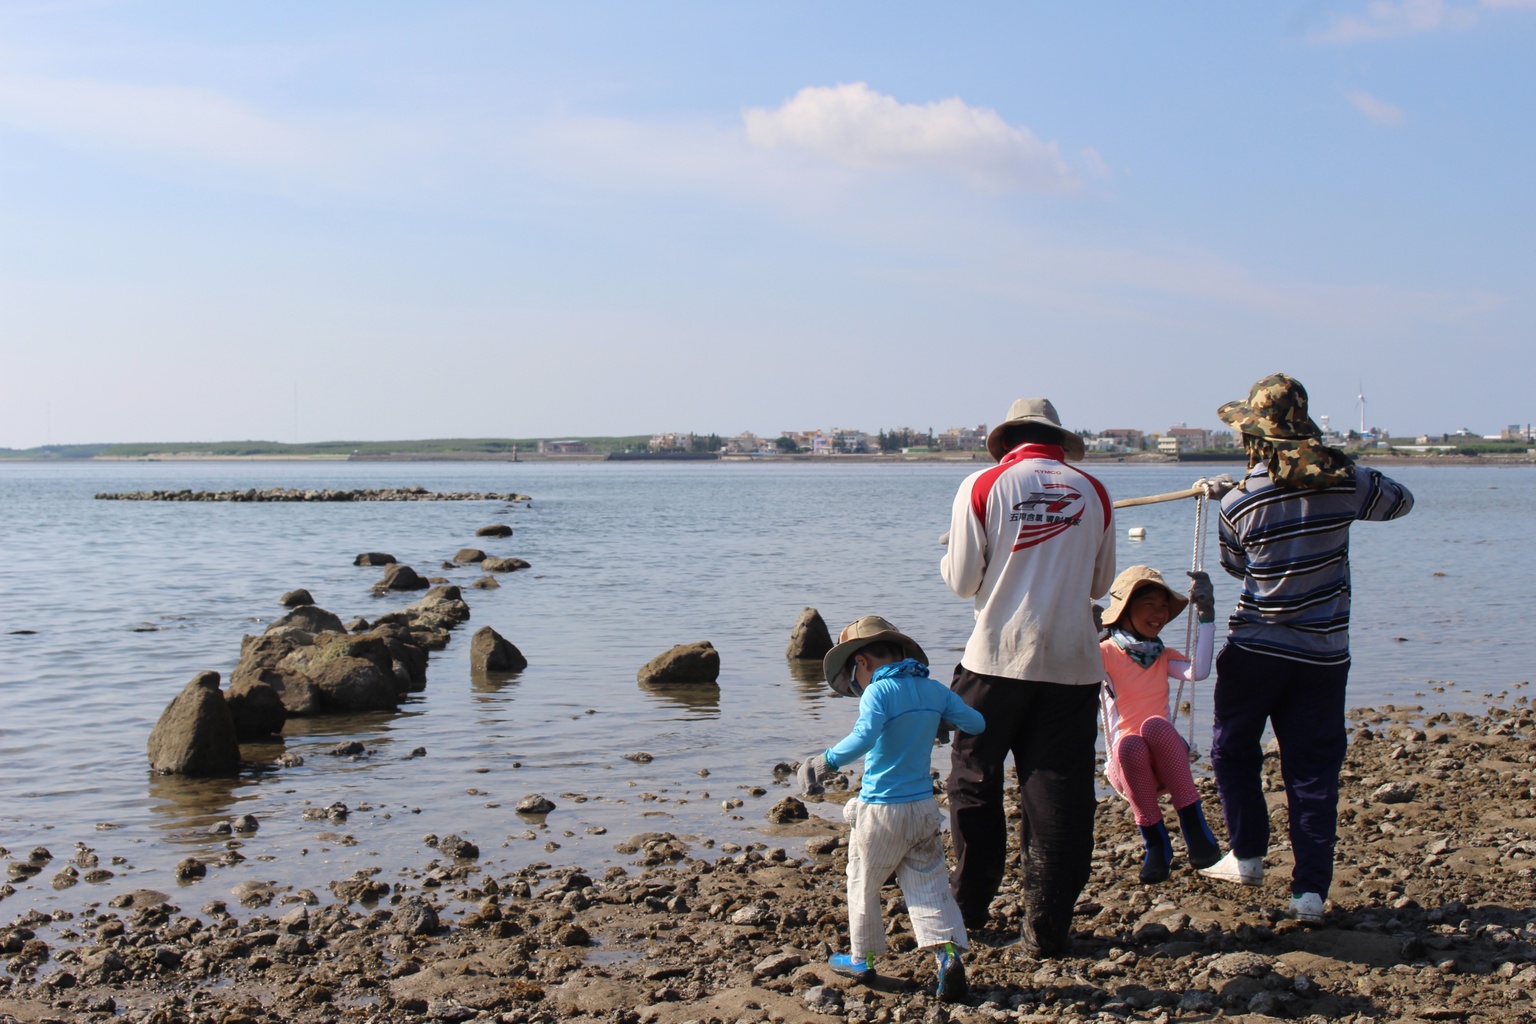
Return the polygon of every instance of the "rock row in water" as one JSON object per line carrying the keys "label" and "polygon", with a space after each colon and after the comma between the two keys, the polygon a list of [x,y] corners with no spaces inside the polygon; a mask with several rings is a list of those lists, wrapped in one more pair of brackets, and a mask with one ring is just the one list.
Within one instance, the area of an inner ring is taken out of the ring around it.
{"label": "rock row in water", "polygon": [[199,502],[301,502],[396,501],[466,501],[470,500],[531,501],[531,496],[516,493],[476,492],[433,492],[419,486],[404,488],[381,488],[338,490],[332,489],[310,490],[275,488],[222,491],[163,490],[117,493],[99,493],[94,496],[98,500],[174,501]]}

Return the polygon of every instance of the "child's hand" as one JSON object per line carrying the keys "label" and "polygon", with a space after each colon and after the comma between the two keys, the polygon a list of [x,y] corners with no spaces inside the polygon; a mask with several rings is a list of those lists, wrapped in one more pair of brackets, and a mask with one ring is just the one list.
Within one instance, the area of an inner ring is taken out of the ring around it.
{"label": "child's hand", "polygon": [[1208,574],[1199,570],[1186,573],[1192,580],[1189,590],[1189,600],[1195,608],[1199,622],[1214,622],[1214,590]]}
{"label": "child's hand", "polygon": [[935,746],[941,746],[946,745],[951,741],[954,729],[953,724],[946,721],[941,721],[935,737]]}
{"label": "child's hand", "polygon": [[824,754],[819,753],[806,759],[800,766],[797,772],[797,777],[801,785],[802,795],[817,795],[826,791],[824,783],[839,774],[829,765]]}

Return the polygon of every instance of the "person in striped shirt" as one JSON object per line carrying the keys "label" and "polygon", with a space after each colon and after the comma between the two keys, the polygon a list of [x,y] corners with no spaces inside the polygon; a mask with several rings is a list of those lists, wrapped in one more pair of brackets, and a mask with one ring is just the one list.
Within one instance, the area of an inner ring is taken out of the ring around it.
{"label": "person in striped shirt", "polygon": [[1203,874],[1246,885],[1261,885],[1269,839],[1269,818],[1262,787],[1262,735],[1268,721],[1279,744],[1294,861],[1288,914],[1304,922],[1321,923],[1331,878],[1337,823],[1338,779],[1346,748],[1345,689],[1350,660],[1348,633],[1350,609],[1349,529],[1354,522],[1395,520],[1411,511],[1414,499],[1407,488],[1373,469],[1357,466],[1344,453],[1325,445],[1307,410],[1307,394],[1299,380],[1277,373],[1254,383],[1247,400],[1223,404],[1217,414],[1241,433],[1250,466],[1244,480],[1222,500],[1219,526],[1222,568],[1242,582],[1237,606],[1229,620],[1227,641],[1216,661],[1212,763],[1229,836],[1230,852]]}

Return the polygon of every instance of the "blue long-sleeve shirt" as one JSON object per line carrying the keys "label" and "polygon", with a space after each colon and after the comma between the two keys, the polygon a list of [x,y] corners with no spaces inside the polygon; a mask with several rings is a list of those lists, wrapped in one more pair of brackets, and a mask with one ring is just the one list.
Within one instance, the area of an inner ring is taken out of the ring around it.
{"label": "blue long-sleeve shirt", "polygon": [[865,755],[865,769],[858,798],[869,804],[893,804],[911,802],[933,795],[930,771],[933,744],[941,721],[946,721],[967,734],[979,734],[985,727],[985,718],[944,685],[928,678],[927,668],[913,659],[878,667],[859,700],[860,714],[850,734],[824,753],[829,764],[836,769]]}

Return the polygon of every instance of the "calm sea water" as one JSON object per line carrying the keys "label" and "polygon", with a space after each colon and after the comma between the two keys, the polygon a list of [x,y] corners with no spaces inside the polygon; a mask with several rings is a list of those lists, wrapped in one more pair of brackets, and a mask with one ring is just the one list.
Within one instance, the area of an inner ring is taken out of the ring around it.
{"label": "calm sea water", "polygon": [[[244,842],[245,863],[215,871],[183,900],[226,898],[235,882],[262,878],[315,889],[358,868],[423,866],[436,854],[421,837],[457,831],[480,844],[486,863],[508,871],[538,860],[595,867],[624,862],[613,843],[638,831],[664,831],[745,844],[787,786],[773,784],[771,766],[820,749],[847,731],[857,707],[783,659],[789,631],[803,605],[818,607],[834,631],[858,615],[880,613],[918,637],[946,680],[969,631],[970,604],[950,595],[936,571],[952,495],[971,465],[632,464],[129,463],[72,465],[0,464],[0,844],[16,855],[46,844],[59,859],[4,904],[11,909],[95,899],[142,885],[175,890],[170,866],[190,853],[212,858],[225,848],[205,827],[234,813],[256,813],[262,830]],[[242,638],[280,615],[279,594],[301,585],[341,617],[373,616],[413,599],[369,594],[380,570],[351,565],[357,552],[383,549],[422,570],[468,585],[478,572],[435,568],[464,545],[527,558],[533,569],[502,577],[501,590],[465,592],[474,617],[430,663],[428,688],[395,713],[290,722],[285,746],[307,758],[301,767],[209,782],[156,777],[148,771],[144,742],[163,707],[198,670],[232,670]],[[1410,518],[1354,528],[1355,610],[1352,704],[1406,703],[1477,710],[1529,679],[1531,648],[1524,585],[1536,568],[1536,544],[1525,527],[1536,504],[1536,474],[1527,469],[1409,467],[1394,471],[1419,499]],[[404,486],[532,494],[530,507],[494,503],[188,504],[93,501],[98,490]],[[1120,566],[1142,561],[1176,573],[1191,563],[1193,501],[1125,510],[1120,518]],[[646,691],[636,685],[636,668],[672,644],[709,639],[723,657],[719,691]],[[487,623],[520,646],[531,666],[497,687],[471,682],[468,633]],[[1238,467],[1106,466],[1095,470],[1116,498],[1180,489],[1202,473]],[[80,840],[125,861],[112,881],[57,895],[47,882]],[[521,821],[512,804],[537,791],[560,805],[544,824]],[[303,820],[302,808],[342,801],[354,810],[343,825]],[[1236,585],[1217,571],[1214,516],[1206,552],[1221,608],[1232,604]],[[373,755],[353,762],[324,752],[346,738],[362,741]],[[475,529],[499,521],[516,528],[509,540],[475,539]],[[1209,683],[1196,693],[1197,732],[1209,734]],[[1144,542],[1124,538],[1129,526],[1145,526]],[[1164,636],[1182,644],[1182,618]]]}

